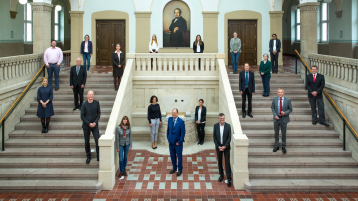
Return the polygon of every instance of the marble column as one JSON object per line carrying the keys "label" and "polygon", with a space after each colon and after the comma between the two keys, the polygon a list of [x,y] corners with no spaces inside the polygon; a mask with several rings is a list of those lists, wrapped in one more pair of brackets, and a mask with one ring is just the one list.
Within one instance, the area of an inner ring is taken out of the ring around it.
{"label": "marble column", "polygon": [[[149,49],[148,47],[149,41],[151,38],[150,26],[151,14],[153,12],[149,11],[137,11],[135,12],[136,22],[136,48],[135,52],[138,53],[149,53]],[[157,42],[160,43],[160,41]]]}
{"label": "marble column", "polygon": [[217,11],[204,11],[202,12],[203,16],[203,36],[202,36],[205,43],[205,53],[218,53],[218,32],[213,30],[218,30],[218,16],[219,12]]}
{"label": "marble column", "polygon": [[[318,52],[317,28],[317,14],[320,3],[316,2],[307,2],[309,3],[304,3],[297,5],[300,9],[300,47],[301,51],[300,53],[302,57],[307,64],[308,65],[310,65],[308,57],[308,54],[313,53],[317,54]],[[301,64],[301,77],[305,77],[304,72],[305,74],[305,69]]]}
{"label": "marble column", "polygon": [[[84,11],[69,11],[71,19],[71,65],[75,65],[76,63],[76,58],[81,56],[80,53],[80,45],[84,38],[83,29],[83,17]],[[95,36],[90,36],[92,41],[95,40]],[[93,58],[92,57],[92,61],[95,61]],[[93,50],[94,53],[97,50]],[[92,66],[94,62],[92,62],[91,64]]]}
{"label": "marble column", "polygon": [[33,2],[32,4],[31,2],[33,13],[33,53],[44,53],[47,48],[51,46],[51,17],[52,9],[53,5],[48,3],[38,2]]}
{"label": "marble column", "polygon": [[284,11],[269,11],[270,19],[270,36],[272,36],[272,34],[276,34],[278,39],[280,39],[281,43],[281,51],[279,55],[278,61],[278,65],[283,65],[283,45],[282,28],[282,19]]}

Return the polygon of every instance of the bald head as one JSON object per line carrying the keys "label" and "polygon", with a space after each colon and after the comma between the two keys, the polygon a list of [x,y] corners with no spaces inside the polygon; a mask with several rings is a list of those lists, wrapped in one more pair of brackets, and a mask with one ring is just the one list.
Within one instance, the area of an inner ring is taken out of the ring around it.
{"label": "bald head", "polygon": [[89,104],[90,103],[94,102],[93,101],[94,93],[91,89],[89,92],[88,90],[87,96]]}

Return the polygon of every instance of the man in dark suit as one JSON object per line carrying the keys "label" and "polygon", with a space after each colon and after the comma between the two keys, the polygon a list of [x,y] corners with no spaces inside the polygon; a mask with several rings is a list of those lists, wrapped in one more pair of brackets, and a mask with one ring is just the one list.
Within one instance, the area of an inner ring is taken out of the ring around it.
{"label": "man in dark suit", "polygon": [[317,117],[316,102],[318,105],[318,109],[320,124],[326,126],[330,126],[329,124],[325,122],[324,104],[323,97],[322,93],[325,86],[325,80],[324,75],[320,74],[317,73],[318,69],[317,66],[313,65],[312,68],[312,74],[307,75],[307,82],[308,96],[309,102],[311,106],[312,118],[312,125],[316,125],[317,121]]}
{"label": "man in dark suit", "polygon": [[277,35],[273,33],[272,38],[269,43],[269,50],[271,59],[272,67],[272,73],[278,73],[278,60],[279,54],[281,47],[281,43],[279,39],[277,39]]}
{"label": "man in dark suit", "polygon": [[182,165],[182,157],[183,145],[185,134],[185,125],[184,121],[180,118],[178,116],[178,110],[173,108],[172,113],[172,117],[169,117],[168,120],[167,133],[167,137],[169,145],[170,154],[173,168],[170,172],[170,174],[172,174],[176,172],[178,167],[177,177],[179,177],[182,173],[183,166]]}
{"label": "man in dark suit", "polygon": [[275,136],[275,146],[273,150],[273,152],[277,152],[278,149],[279,151],[279,128],[281,125],[282,143],[282,150],[285,155],[287,151],[285,150],[286,144],[286,137],[287,123],[290,122],[289,114],[293,111],[292,108],[291,100],[289,98],[285,97],[284,96],[284,90],[282,89],[278,89],[278,97],[274,97],[272,103],[271,108],[273,115],[274,126]]}
{"label": "man in dark suit", "polygon": [[[73,88],[74,100],[74,104],[75,106],[73,110],[77,110],[82,106],[83,100],[83,95],[85,84],[86,84],[87,72],[85,67],[81,65],[81,59],[79,56],[76,60],[76,65],[72,67],[71,66],[70,75],[70,86],[72,90]],[[78,104],[78,95],[80,98],[80,104]]]}
{"label": "man in dark suit", "polygon": [[169,29],[171,32],[171,46],[174,47],[183,47],[184,45],[183,35],[183,31],[186,31],[187,29],[187,25],[186,21],[181,15],[181,10],[178,8],[177,7],[174,11],[176,17],[173,19],[169,28]]}
{"label": "man in dark suit", "polygon": [[98,144],[99,134],[99,128],[98,123],[101,114],[99,102],[98,101],[93,99],[94,95],[94,92],[90,90],[89,92],[88,90],[87,96],[88,100],[84,102],[81,108],[81,120],[83,121],[82,126],[84,134],[85,142],[85,149],[87,157],[86,164],[90,163],[91,157],[90,141],[89,139],[90,135],[90,131],[93,134],[96,146],[97,160],[98,162],[99,160],[99,148]]}
{"label": "man in dark suit", "polygon": [[223,158],[223,154],[224,154],[225,160],[225,167],[227,178],[227,186],[230,187],[231,185],[231,175],[230,156],[230,152],[231,132],[231,128],[230,124],[226,123],[225,120],[225,116],[222,112],[219,115],[219,123],[214,124],[213,137],[215,146],[217,154],[219,171],[220,176],[218,181],[221,182],[223,179],[224,175],[222,163]]}
{"label": "man in dark suit", "polygon": [[242,95],[242,113],[243,113],[242,117],[245,118],[246,116],[246,95],[248,98],[248,116],[252,118],[253,118],[252,111],[252,95],[254,95],[255,91],[255,82],[254,73],[250,71],[249,70],[250,67],[248,63],[245,63],[245,70],[240,72],[239,83],[240,94]]}

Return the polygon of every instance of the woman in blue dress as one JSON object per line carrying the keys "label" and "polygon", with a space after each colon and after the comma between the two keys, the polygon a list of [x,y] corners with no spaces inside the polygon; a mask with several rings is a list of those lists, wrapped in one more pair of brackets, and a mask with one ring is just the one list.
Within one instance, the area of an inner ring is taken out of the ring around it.
{"label": "woman in blue dress", "polygon": [[[53,106],[52,102],[53,98],[53,90],[51,86],[48,86],[48,78],[43,76],[42,81],[42,87],[38,88],[37,96],[38,108],[37,115],[40,119],[41,117],[42,129],[42,133],[47,133],[49,125],[51,118],[54,114]],[[45,122],[46,119],[46,124]]]}

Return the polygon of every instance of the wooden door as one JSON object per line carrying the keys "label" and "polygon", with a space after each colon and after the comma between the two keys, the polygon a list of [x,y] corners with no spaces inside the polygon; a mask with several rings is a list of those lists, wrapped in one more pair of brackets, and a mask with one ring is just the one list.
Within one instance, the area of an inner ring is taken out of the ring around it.
{"label": "wooden door", "polygon": [[112,65],[112,54],[115,50],[115,46],[118,42],[121,46],[121,50],[125,56],[126,51],[125,40],[125,21],[123,20],[97,20],[96,23],[97,24],[96,31],[97,35],[96,38],[97,51],[96,49],[97,55],[96,53],[97,59],[97,65]]}
{"label": "wooden door", "polygon": [[241,41],[241,48],[242,52],[240,53],[239,60],[239,65],[244,65],[244,63],[248,63],[251,65],[256,65],[257,61],[256,62],[257,54],[257,21],[255,20],[229,20],[228,25],[228,64],[232,66],[232,60],[230,50],[230,41],[232,37],[233,39],[233,33],[237,31],[238,37]]}

